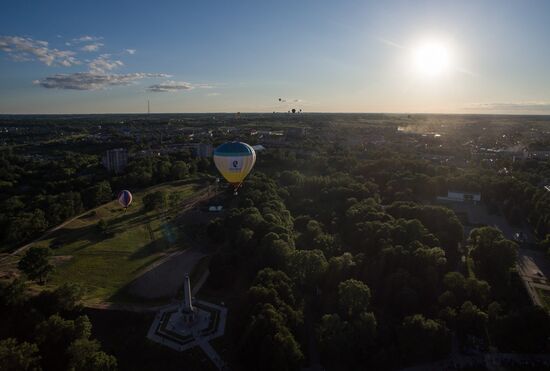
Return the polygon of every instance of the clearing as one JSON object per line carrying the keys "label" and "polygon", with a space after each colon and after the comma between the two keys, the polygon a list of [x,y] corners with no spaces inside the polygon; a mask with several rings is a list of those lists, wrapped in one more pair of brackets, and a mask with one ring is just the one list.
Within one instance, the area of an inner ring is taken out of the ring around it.
{"label": "clearing", "polygon": [[[132,301],[132,297],[124,290],[135,278],[143,273],[152,264],[187,247],[183,237],[182,226],[173,221],[175,215],[189,208],[197,201],[204,199],[208,192],[208,186],[201,186],[198,182],[178,181],[155,186],[134,194],[133,202],[126,212],[115,201],[101,206],[84,214],[33,244],[37,246],[50,246],[53,250],[56,269],[46,287],[55,287],[66,282],[75,282],[80,284],[86,289],[85,304],[96,304],[115,301]],[[164,209],[147,212],[143,210],[142,197],[154,191],[167,191],[170,195],[179,194],[179,201]],[[100,232],[96,225],[101,218],[109,224],[106,232]]]}

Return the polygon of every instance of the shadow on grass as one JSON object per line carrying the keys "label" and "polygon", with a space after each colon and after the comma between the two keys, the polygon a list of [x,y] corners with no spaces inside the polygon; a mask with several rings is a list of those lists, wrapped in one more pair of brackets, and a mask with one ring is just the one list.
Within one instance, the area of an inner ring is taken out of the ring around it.
{"label": "shadow on grass", "polygon": [[122,227],[126,229],[135,225],[150,221],[153,217],[145,212],[140,210],[132,213],[127,213],[117,217],[109,220],[108,223],[110,229],[115,230]]}
{"label": "shadow on grass", "polygon": [[79,248],[79,250],[90,246],[100,242],[106,239],[112,238],[114,234],[110,232],[100,232],[95,224],[91,224],[83,227],[67,229],[66,227],[58,230],[53,234],[53,238],[50,243],[50,247],[54,250],[68,244],[70,244],[76,241],[87,241],[87,243]]}
{"label": "shadow on grass", "polygon": [[155,254],[159,253],[165,250],[169,247],[164,239],[157,239],[153,241],[140,248],[129,256],[129,259],[141,259],[149,256]]}

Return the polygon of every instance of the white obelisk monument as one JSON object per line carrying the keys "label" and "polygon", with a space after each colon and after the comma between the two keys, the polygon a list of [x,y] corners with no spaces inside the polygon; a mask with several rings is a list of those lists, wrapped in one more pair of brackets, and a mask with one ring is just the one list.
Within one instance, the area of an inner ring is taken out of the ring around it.
{"label": "white obelisk monument", "polygon": [[191,290],[190,279],[187,273],[185,277],[184,288],[184,299],[179,308],[183,322],[189,325],[193,324],[196,320],[196,313],[195,309],[192,304],[192,295]]}

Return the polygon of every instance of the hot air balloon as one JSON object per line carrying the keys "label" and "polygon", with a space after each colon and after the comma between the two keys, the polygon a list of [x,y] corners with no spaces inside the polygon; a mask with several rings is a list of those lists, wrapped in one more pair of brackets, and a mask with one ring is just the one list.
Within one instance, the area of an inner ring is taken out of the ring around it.
{"label": "hot air balloon", "polygon": [[127,190],[124,190],[119,193],[117,198],[120,205],[124,207],[126,209],[131,203],[133,199],[131,192]]}
{"label": "hot air balloon", "polygon": [[256,154],[253,148],[248,144],[234,141],[225,143],[216,148],[213,155],[214,162],[218,170],[221,174],[235,189],[235,193],[246,177],[252,169],[256,160]]}

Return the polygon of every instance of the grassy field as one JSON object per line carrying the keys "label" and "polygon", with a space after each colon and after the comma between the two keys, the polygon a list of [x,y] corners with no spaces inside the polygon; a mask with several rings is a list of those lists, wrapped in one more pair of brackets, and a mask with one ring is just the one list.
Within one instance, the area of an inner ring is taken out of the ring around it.
{"label": "grassy field", "polygon": [[[135,194],[133,202],[126,212],[115,201],[87,213],[46,238],[36,243],[36,245],[51,247],[54,252],[55,272],[48,283],[48,287],[54,287],[66,282],[77,282],[86,288],[85,302],[90,303],[98,303],[108,301],[122,288],[132,281],[140,271],[164,255],[177,249],[184,249],[185,245],[180,237],[180,228],[170,222],[179,209],[178,205],[172,205],[168,210],[144,212],[142,208],[142,197],[148,193],[160,190],[166,191],[170,194],[179,193],[182,202],[197,194],[202,188],[195,183],[183,182],[173,182],[153,187]],[[96,225],[101,218],[108,223],[107,233],[101,233]]]}

